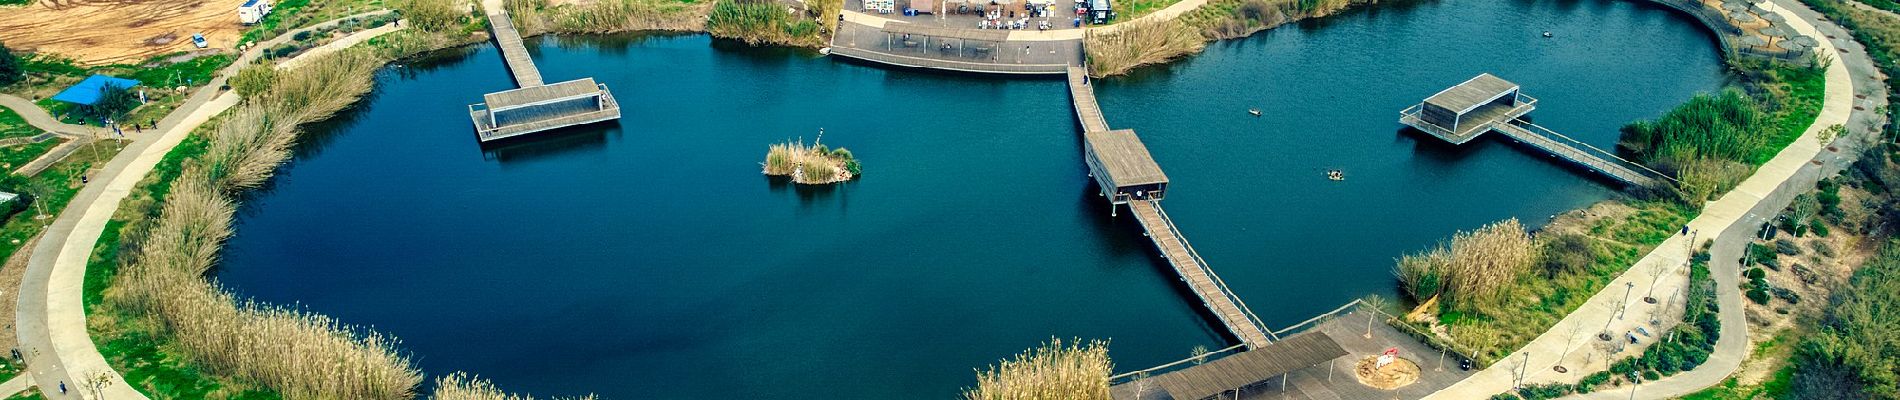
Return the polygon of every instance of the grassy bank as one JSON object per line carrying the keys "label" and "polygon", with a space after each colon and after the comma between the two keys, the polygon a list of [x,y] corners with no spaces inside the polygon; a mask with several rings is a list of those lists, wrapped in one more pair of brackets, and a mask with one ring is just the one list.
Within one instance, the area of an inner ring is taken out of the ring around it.
{"label": "grassy bank", "polygon": [[[1321,17],[1336,13],[1355,5],[1374,3],[1378,0],[1210,0],[1205,4],[1172,20],[1122,24],[1112,33],[1091,35],[1084,41],[1089,57],[1087,63],[1091,74],[1098,77],[1118,75],[1142,66],[1159,64],[1201,51],[1206,41],[1238,38],[1304,18]],[[1157,9],[1173,2],[1162,0],[1145,3]]]}
{"label": "grassy bank", "polygon": [[691,0],[601,0],[586,4],[572,4],[550,7],[547,0],[506,0],[505,6],[523,34],[532,36],[544,33],[608,33],[649,30],[697,32],[706,30],[707,15],[713,4],[709,1]]}
{"label": "grassy bank", "polygon": [[1106,342],[1073,340],[1066,344],[1059,338],[978,371],[977,386],[964,390],[961,399],[970,400],[1111,400],[1109,378],[1114,366],[1108,356]]}
{"label": "grassy bank", "polygon": [[806,47],[822,47],[835,28],[835,19],[842,6],[841,1],[825,0],[812,2],[814,6],[799,14],[787,9],[786,4],[771,0],[717,0],[710,11],[706,23],[707,31],[717,37],[739,40],[754,45],[771,44]]}
{"label": "grassy bank", "polygon": [[26,79],[4,87],[0,87],[0,91],[32,100],[63,122],[82,125],[103,126],[103,121],[79,117],[71,104],[49,100],[51,96],[93,74],[100,74],[138,80],[142,85],[134,91],[145,94],[147,102],[132,109],[117,120],[129,123],[148,124],[161,119],[184,102],[195,88],[207,83],[216,72],[234,61],[235,57],[226,53],[187,58],[182,52],[154,57],[140,64],[119,64],[91,67],[80,67],[70,60],[47,54],[34,54],[24,58]]}

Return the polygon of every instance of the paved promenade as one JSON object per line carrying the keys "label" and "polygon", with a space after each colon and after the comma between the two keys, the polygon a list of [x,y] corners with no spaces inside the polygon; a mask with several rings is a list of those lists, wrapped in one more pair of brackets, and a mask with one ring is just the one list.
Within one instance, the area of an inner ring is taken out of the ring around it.
{"label": "paved promenade", "polygon": [[[1659,381],[1635,393],[1641,398],[1668,398],[1715,385],[1735,370],[1748,352],[1746,322],[1737,283],[1739,266],[1732,262],[1754,227],[1779,210],[1795,195],[1809,190],[1821,173],[1808,162],[1819,158],[1840,159],[1836,153],[1821,157],[1824,150],[1816,133],[1832,125],[1848,123],[1856,102],[1857,86],[1865,86],[1866,76],[1859,77],[1847,66],[1855,60],[1833,62],[1826,70],[1825,100],[1820,115],[1804,134],[1729,193],[1706,205],[1702,213],[1688,224],[1699,240],[1716,240],[1717,262],[1710,266],[1717,283],[1723,330],[1714,355],[1698,369]],[[1652,319],[1650,314],[1665,308],[1639,301],[1654,279],[1660,300],[1685,284],[1690,239],[1682,234],[1668,239],[1571,314],[1510,357],[1467,380],[1424,398],[1431,399],[1461,399],[1482,398],[1514,388],[1520,370],[1524,371],[1523,383],[1574,382],[1582,376],[1606,369],[1604,358],[1593,349],[1596,333],[1608,331],[1619,337]],[[1777,2],[1776,12],[1783,15],[1797,32],[1818,38],[1826,38],[1812,22],[1813,14],[1799,15],[1784,2]],[[1818,51],[1839,61],[1839,40],[1829,40]],[[1615,358],[1640,354],[1640,348],[1633,346]],[[1592,398],[1607,396],[1630,397],[1631,393],[1619,391],[1620,396],[1601,392]],[[1566,366],[1568,373],[1555,372],[1554,365]],[[1664,271],[1661,280],[1651,277],[1656,270]]]}
{"label": "paved promenade", "polygon": [[110,132],[104,128],[70,124],[60,122],[30,100],[8,94],[0,94],[0,107],[4,107],[20,114],[28,124],[45,131],[70,137],[92,137],[103,138],[109,136]]}

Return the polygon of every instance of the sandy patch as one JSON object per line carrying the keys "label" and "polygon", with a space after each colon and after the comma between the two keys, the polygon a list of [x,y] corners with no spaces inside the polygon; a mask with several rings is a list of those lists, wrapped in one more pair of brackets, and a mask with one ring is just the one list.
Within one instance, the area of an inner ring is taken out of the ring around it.
{"label": "sandy patch", "polygon": [[1386,390],[1394,390],[1419,381],[1420,368],[1413,362],[1407,359],[1394,357],[1393,361],[1382,367],[1377,366],[1378,356],[1367,356],[1359,361],[1355,367],[1355,376],[1360,383],[1374,388]]}
{"label": "sandy patch", "polygon": [[5,43],[14,49],[50,53],[73,59],[83,66],[141,62],[153,56],[196,49],[189,40],[193,33],[203,33],[213,48],[231,48],[245,27],[237,21],[236,9],[245,0],[42,0],[32,5],[0,8],[0,32],[6,32]]}

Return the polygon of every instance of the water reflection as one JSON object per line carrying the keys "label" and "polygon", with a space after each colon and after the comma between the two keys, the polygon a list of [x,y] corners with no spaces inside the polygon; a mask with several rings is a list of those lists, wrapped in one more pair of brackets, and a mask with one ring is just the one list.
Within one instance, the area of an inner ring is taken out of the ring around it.
{"label": "water reflection", "polygon": [[540,132],[521,137],[493,142],[485,142],[480,145],[484,160],[506,164],[574,154],[598,153],[603,152],[610,136],[617,141],[621,133],[617,120],[599,123]]}

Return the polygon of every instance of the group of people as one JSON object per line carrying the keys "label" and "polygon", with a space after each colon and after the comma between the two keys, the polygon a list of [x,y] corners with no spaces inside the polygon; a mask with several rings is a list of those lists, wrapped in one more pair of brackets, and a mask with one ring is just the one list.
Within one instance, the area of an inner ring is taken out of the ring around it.
{"label": "group of people", "polygon": [[1014,30],[1026,29],[1033,26],[1040,30],[1047,30],[1053,28],[1049,21],[1045,19],[1031,25],[1028,17],[1011,20],[1001,20],[993,18],[988,18],[978,23],[978,29],[1016,29]]}

